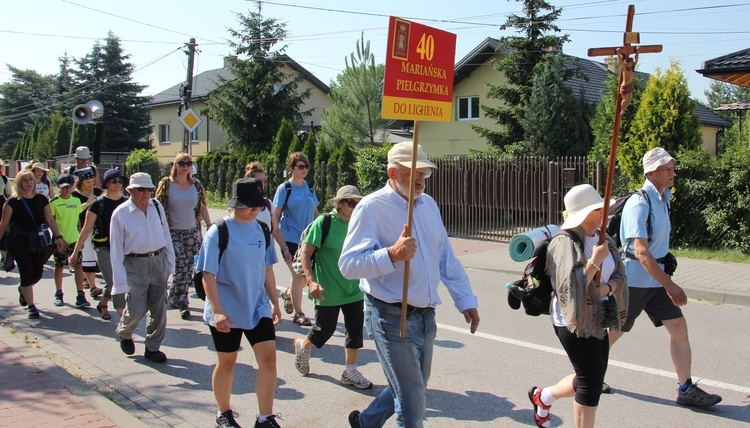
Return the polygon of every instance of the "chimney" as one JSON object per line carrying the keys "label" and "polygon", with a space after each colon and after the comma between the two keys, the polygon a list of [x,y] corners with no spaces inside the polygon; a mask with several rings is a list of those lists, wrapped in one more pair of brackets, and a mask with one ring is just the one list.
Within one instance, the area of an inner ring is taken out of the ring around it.
{"label": "chimney", "polygon": [[228,69],[232,67],[230,60],[232,59],[236,59],[236,56],[225,56],[223,59],[223,68]]}
{"label": "chimney", "polygon": [[607,66],[608,70],[614,74],[618,74],[619,72],[619,63],[617,57],[611,55],[605,58],[604,57],[604,61]]}

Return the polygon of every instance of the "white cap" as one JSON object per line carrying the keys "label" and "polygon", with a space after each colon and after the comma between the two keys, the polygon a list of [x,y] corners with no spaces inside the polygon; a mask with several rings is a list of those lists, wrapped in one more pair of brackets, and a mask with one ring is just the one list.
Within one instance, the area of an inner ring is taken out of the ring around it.
{"label": "white cap", "polygon": [[674,161],[674,159],[667,151],[660,147],[658,147],[649,151],[644,155],[643,160],[643,171],[644,175],[650,172],[654,171],[661,166],[665,165],[671,161]]}

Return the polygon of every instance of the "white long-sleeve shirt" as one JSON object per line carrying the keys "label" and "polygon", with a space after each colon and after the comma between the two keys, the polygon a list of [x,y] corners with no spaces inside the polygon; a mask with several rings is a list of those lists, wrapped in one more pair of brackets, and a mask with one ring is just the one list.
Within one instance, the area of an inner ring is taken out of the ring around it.
{"label": "white long-sleeve shirt", "polygon": [[[160,202],[153,200],[147,204],[147,214],[137,208],[134,202],[130,199],[115,209],[111,218],[109,239],[110,243],[110,257],[113,275],[113,294],[119,294],[127,292],[129,288],[123,262],[126,254],[143,254],[153,252],[163,248],[167,255],[168,267],[170,274],[174,274],[175,264],[175,256],[171,238],[163,207]],[[160,215],[156,207],[152,201],[159,205]]]}
{"label": "white long-sleeve shirt", "polygon": [[[407,220],[407,201],[387,185],[383,188],[363,198],[353,212],[339,262],[339,267],[344,277],[351,279],[360,278],[360,289],[376,298],[389,303],[401,302],[404,276],[404,262],[392,263],[386,248],[397,241]],[[423,194],[414,201],[412,236],[417,240],[417,251],[410,263],[408,291],[408,304],[417,307],[435,307],[441,303],[437,290],[440,280],[444,283],[454,301],[455,306],[460,312],[477,307],[477,297],[473,294],[467,274],[452,250],[437,204],[429,195]]]}

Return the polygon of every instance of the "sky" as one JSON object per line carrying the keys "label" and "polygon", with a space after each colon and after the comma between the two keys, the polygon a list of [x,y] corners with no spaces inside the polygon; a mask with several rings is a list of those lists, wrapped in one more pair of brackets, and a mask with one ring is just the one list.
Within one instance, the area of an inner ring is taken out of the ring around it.
{"label": "sky", "polygon": [[[0,12],[0,84],[12,78],[5,64],[22,69],[32,69],[42,74],[58,73],[60,56],[66,53],[75,58],[82,58],[110,31],[120,38],[122,47],[135,67],[132,80],[147,87],[143,94],[153,95],[185,80],[187,63],[183,47],[193,36],[199,46],[193,74],[222,67],[223,57],[232,53],[227,28],[240,28],[235,15],[258,9],[257,1],[227,0],[200,1],[192,0],[132,0],[125,2],[81,0],[18,0],[6,2]],[[509,14],[521,14],[521,2],[499,0],[466,0],[459,2],[440,0],[382,0],[371,2],[354,2],[350,0],[275,0],[262,3],[262,16],[285,22],[287,31],[286,54],[327,84],[345,69],[344,58],[353,52],[360,37],[370,42],[376,63],[384,62],[388,17],[392,15],[457,34],[456,62],[487,38],[518,35],[512,30],[499,31]],[[705,61],[750,47],[750,2],[732,0],[548,0],[552,5],[564,9],[556,25],[571,38],[562,50],[567,54],[585,58],[589,47],[621,46],[628,4],[636,6],[633,30],[640,33],[641,44],[663,44],[663,52],[641,55],[637,70],[653,74],[658,67],[665,71],[673,60],[679,62],[684,71],[693,98],[705,100],[704,92],[712,81],[695,72]]]}

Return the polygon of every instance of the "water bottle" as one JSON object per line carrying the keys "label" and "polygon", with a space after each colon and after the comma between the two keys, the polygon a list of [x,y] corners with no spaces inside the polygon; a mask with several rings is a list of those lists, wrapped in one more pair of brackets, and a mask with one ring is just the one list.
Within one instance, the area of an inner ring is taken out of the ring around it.
{"label": "water bottle", "polygon": [[515,285],[511,283],[506,283],[505,287],[509,290],[510,293],[520,301],[521,300],[526,296],[526,293],[525,289],[517,285]]}
{"label": "water bottle", "polygon": [[194,257],[194,273],[198,271],[198,263],[199,255],[196,254]]}

